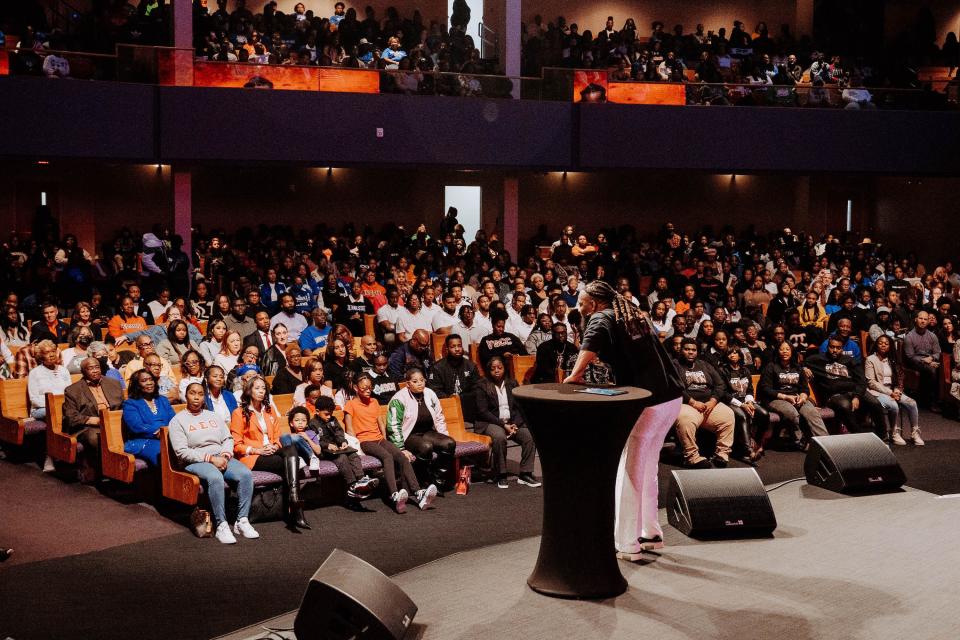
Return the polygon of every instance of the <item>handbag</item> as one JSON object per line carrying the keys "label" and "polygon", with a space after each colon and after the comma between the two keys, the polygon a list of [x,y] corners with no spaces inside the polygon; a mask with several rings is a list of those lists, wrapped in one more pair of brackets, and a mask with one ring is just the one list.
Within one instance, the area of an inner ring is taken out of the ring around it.
{"label": "handbag", "polygon": [[191,514],[191,529],[198,538],[207,538],[212,536],[212,521],[210,512],[196,506]]}
{"label": "handbag", "polygon": [[455,490],[457,495],[467,495],[471,484],[472,466],[468,465],[461,467],[457,478]]}
{"label": "handbag", "polygon": [[249,521],[254,522],[282,520],[284,516],[284,508],[283,489],[282,485],[275,485],[266,487],[259,491],[255,491],[252,497],[249,515]]}
{"label": "handbag", "polygon": [[644,316],[631,322],[625,327],[618,321],[617,326],[620,340],[630,355],[629,359],[633,366],[633,379],[638,385],[652,393],[653,404],[657,404],[681,397],[685,389],[684,381],[676,362],[659,339],[656,329],[648,317]]}

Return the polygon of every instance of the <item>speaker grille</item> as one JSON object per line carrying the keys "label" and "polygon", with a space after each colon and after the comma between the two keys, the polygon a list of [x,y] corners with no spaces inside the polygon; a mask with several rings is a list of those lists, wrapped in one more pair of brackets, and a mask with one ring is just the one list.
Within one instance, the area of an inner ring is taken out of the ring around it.
{"label": "speaker grille", "polygon": [[772,532],[776,527],[776,521],[770,501],[755,469],[742,469],[673,471],[669,496],[668,518],[671,524],[687,535],[709,536],[714,535],[756,535]]}
{"label": "speaker grille", "polygon": [[820,436],[812,438],[804,468],[808,483],[837,491],[855,491],[898,488],[905,483],[906,478],[893,453],[875,434],[868,433],[831,436]]}

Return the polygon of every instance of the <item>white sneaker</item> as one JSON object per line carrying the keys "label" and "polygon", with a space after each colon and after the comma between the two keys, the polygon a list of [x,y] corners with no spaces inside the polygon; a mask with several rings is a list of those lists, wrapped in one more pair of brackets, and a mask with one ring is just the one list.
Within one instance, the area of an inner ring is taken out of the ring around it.
{"label": "white sneaker", "polygon": [[923,446],[926,444],[921,437],[919,429],[912,431],[912,441],[915,446]]}
{"label": "white sneaker", "polygon": [[416,493],[416,497],[417,505],[420,510],[426,510],[432,508],[432,505],[437,495],[437,487],[431,483],[426,489],[422,489]]}
{"label": "white sneaker", "polygon": [[319,458],[316,456],[312,456],[310,460],[309,467],[311,473],[315,473],[319,471]]}
{"label": "white sneaker", "polygon": [[405,489],[400,489],[391,496],[391,501],[393,502],[395,511],[399,514],[406,513],[406,505],[409,495]]}
{"label": "white sneaker", "polygon": [[45,457],[42,471],[45,473],[51,473],[56,470],[53,459],[49,455]]}
{"label": "white sneaker", "polygon": [[260,534],[253,528],[248,519],[245,517],[237,520],[233,528],[233,533],[237,535],[241,535],[245,538],[250,539],[256,539],[260,537]]}
{"label": "white sneaker", "polygon": [[908,443],[904,439],[899,431],[895,431],[891,438],[891,442],[895,445],[905,445]]}
{"label": "white sneaker", "polygon": [[237,540],[231,532],[229,525],[226,521],[220,523],[215,533],[216,539],[223,544],[236,544]]}

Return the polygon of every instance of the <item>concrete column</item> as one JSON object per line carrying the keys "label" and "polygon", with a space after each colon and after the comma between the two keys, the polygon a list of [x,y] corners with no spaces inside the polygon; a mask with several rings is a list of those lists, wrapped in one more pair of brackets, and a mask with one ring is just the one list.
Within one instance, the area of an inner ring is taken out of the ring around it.
{"label": "concrete column", "polygon": [[[507,76],[516,77],[521,76],[521,24],[522,20],[521,5],[521,0],[506,0],[504,28],[503,38],[505,43],[504,69]],[[519,82],[515,82],[512,94],[514,99],[520,99],[520,89]]]}
{"label": "concrete column", "polygon": [[503,187],[504,198],[503,221],[503,246],[510,253],[512,260],[517,261],[518,256],[519,216],[519,182],[517,177],[505,177]]}
{"label": "concrete column", "polygon": [[192,0],[172,0],[171,4],[173,12],[172,19],[173,45],[176,50],[172,52],[174,69],[174,85],[179,86],[193,86],[193,48],[194,44],[193,23],[193,13]]}
{"label": "concrete column", "polygon": [[174,192],[174,233],[181,236],[184,242],[183,251],[189,256],[192,263],[192,172],[188,169],[177,168],[173,170],[172,184]]}

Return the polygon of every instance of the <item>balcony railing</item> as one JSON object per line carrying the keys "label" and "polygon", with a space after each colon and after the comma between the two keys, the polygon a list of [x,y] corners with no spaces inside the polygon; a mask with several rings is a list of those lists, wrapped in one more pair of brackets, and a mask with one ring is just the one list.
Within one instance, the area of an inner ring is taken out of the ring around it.
{"label": "balcony railing", "polygon": [[653,105],[673,105],[853,108],[866,109],[956,109],[958,101],[958,81],[945,83],[944,92],[928,90],[799,85],[787,86],[747,84],[728,82],[722,84],[618,81],[611,71],[544,68],[540,78],[415,71],[356,69],[333,67],[216,62],[196,59],[193,50],[118,44],[114,55],[61,51],[33,50],[26,51],[0,50],[0,75],[43,75],[43,62],[52,53],[68,60],[70,79],[128,82],[159,85],[236,88],[270,88],[276,90],[445,96]]}

